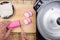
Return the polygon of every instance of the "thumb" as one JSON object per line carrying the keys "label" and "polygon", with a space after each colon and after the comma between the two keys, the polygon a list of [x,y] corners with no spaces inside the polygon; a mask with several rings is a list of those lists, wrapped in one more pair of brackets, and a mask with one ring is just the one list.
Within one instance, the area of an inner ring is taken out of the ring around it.
{"label": "thumb", "polygon": [[12,29],[9,29],[5,35],[4,38],[5,39],[8,37]]}
{"label": "thumb", "polygon": [[25,34],[21,29],[21,39],[24,40],[25,40]]}

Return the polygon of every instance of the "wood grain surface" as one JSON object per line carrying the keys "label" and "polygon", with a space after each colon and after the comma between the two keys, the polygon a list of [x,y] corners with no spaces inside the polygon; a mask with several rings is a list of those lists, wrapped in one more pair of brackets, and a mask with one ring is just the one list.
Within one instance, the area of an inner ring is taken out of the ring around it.
{"label": "wood grain surface", "polygon": [[[21,33],[21,28],[23,29],[23,30],[26,34],[26,40],[36,40],[36,13],[33,8],[33,6],[35,2],[35,0],[31,1],[33,0],[27,1],[23,0],[25,1],[19,0],[21,1],[14,0],[16,1],[12,0],[9,0],[9,2],[11,2],[13,4],[14,8],[14,14],[11,18],[7,19],[6,20],[15,21],[16,20],[20,20],[22,23],[22,25],[20,29],[20,27],[14,28],[9,36],[7,40],[21,40],[20,31]],[[32,23],[28,25],[25,25],[23,21],[24,21],[25,17],[24,15],[23,15],[25,11],[28,11],[26,10],[31,10],[33,14],[33,16],[29,18],[32,20]],[[2,20],[5,20],[5,19],[0,18],[0,22]]]}
{"label": "wood grain surface", "polygon": [[[13,3],[15,2],[12,3],[14,7],[14,15],[10,18],[6,20],[9,20],[11,21],[20,20],[22,24],[22,26],[21,26],[24,31],[24,32],[29,33],[35,33],[36,31],[36,14],[33,8],[33,4],[35,3],[32,3],[28,4],[30,1],[24,1],[24,3],[19,3],[17,2]],[[34,16],[30,17],[32,21],[32,23],[28,25],[25,25],[24,23],[24,19],[27,18],[23,15],[25,11],[28,11],[26,10],[31,10],[33,14],[33,15]],[[11,31],[14,32],[21,32],[20,27],[16,27],[18,28],[15,28]],[[1,18],[0,18],[0,20],[5,20]],[[31,1],[31,2],[32,2],[33,1]]]}

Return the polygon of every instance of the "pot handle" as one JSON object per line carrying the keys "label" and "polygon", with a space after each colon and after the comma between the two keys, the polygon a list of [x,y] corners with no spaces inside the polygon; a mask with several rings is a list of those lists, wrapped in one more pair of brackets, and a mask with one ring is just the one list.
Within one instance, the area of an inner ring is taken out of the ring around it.
{"label": "pot handle", "polygon": [[34,8],[35,11],[37,12],[37,11],[43,2],[40,0],[36,0],[36,1],[33,8]]}

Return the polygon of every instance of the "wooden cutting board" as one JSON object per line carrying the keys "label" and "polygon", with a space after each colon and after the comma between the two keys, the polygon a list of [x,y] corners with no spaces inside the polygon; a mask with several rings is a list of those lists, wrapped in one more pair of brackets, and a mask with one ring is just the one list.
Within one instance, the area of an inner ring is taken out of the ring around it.
{"label": "wooden cutting board", "polygon": [[[20,20],[22,23],[22,29],[25,31],[23,32],[30,33],[35,33],[36,31],[36,14],[33,8],[33,3],[32,5],[33,1],[31,4],[29,3],[30,4],[26,3],[31,1],[24,1],[24,3],[21,2],[21,3],[16,2],[18,3],[13,3],[14,9],[14,15],[10,18],[6,20],[8,20],[12,21],[16,20]],[[33,14],[33,15],[34,16],[30,17],[32,21],[32,23],[28,25],[25,25],[24,23],[24,19],[27,18],[23,15],[25,11],[28,11],[26,10],[31,10]],[[16,27],[18,28],[15,28],[11,31],[14,32],[21,32],[21,31],[20,27]],[[0,18],[0,20],[5,20],[1,18]]]}

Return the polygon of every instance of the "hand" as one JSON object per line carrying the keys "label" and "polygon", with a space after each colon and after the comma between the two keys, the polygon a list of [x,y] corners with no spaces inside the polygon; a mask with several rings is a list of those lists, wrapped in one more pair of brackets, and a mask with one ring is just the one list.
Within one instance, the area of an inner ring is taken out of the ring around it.
{"label": "hand", "polygon": [[25,33],[21,28],[21,40],[26,40],[26,37],[25,39],[26,35]]}
{"label": "hand", "polygon": [[5,40],[9,35],[12,29],[7,30],[7,27],[10,22],[5,20],[3,21],[1,21],[0,24],[0,40]]}

